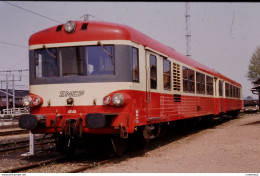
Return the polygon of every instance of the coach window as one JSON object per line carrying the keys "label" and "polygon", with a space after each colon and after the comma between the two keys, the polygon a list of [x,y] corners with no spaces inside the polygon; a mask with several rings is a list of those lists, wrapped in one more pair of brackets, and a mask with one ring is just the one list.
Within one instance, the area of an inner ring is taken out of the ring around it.
{"label": "coach window", "polygon": [[206,76],[206,84],[207,90],[206,88],[207,92],[207,95],[213,95],[213,78],[209,76]]}
{"label": "coach window", "polygon": [[195,93],[195,74],[194,70],[190,69],[189,68],[189,73],[190,87],[190,91],[191,93]]}
{"label": "coach window", "polygon": [[238,87],[234,86],[234,98],[237,98],[237,88]]}
{"label": "coach window", "polygon": [[236,86],[234,86],[233,89],[233,97],[236,98],[237,97],[236,93],[237,95],[236,90]]}
{"label": "coach window", "polygon": [[219,82],[219,96],[223,96],[223,83],[220,79]]}
{"label": "coach window", "polygon": [[114,75],[115,73],[115,66],[114,51],[114,47],[110,45],[104,45],[100,46],[87,46],[86,49],[87,75]]}
{"label": "coach window", "polygon": [[135,82],[139,82],[139,58],[138,49],[133,47],[132,50],[132,81]]}
{"label": "coach window", "polygon": [[229,86],[230,90],[229,93],[231,94],[228,96],[233,97],[233,85],[231,85]]}
{"label": "coach window", "polygon": [[194,70],[188,68],[184,66],[183,67],[183,91],[186,92],[194,93],[195,91],[195,84],[194,80],[195,80]]}
{"label": "coach window", "polygon": [[165,58],[163,60],[163,77],[164,89],[167,90],[171,90],[171,62],[169,61]]}
{"label": "coach window", "polygon": [[151,89],[157,89],[157,65],[156,56],[152,55],[150,55],[150,79]]}
{"label": "coach window", "polygon": [[205,94],[205,74],[204,74],[197,72],[196,73],[196,93],[199,94]]}
{"label": "coach window", "polygon": [[225,96],[228,97],[229,97],[229,84],[227,83],[225,83]]}
{"label": "coach window", "polygon": [[183,66],[182,71],[183,69],[183,92],[188,92],[188,68],[187,68]]}

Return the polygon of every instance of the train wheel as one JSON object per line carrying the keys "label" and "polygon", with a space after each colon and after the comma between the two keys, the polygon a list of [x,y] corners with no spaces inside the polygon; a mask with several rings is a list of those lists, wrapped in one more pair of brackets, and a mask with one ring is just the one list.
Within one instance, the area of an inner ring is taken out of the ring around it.
{"label": "train wheel", "polygon": [[73,154],[75,150],[74,141],[72,137],[67,135],[58,135],[55,139],[56,146],[56,150],[63,154],[69,155]]}
{"label": "train wheel", "polygon": [[111,137],[111,141],[113,149],[116,155],[117,154],[119,156],[123,156],[124,152],[125,153],[127,146],[127,139],[123,138],[122,137],[121,139],[119,135],[115,135]]}
{"label": "train wheel", "polygon": [[239,114],[240,110],[235,110],[237,111],[233,111],[231,116],[233,117],[231,118],[237,118],[237,117]]}

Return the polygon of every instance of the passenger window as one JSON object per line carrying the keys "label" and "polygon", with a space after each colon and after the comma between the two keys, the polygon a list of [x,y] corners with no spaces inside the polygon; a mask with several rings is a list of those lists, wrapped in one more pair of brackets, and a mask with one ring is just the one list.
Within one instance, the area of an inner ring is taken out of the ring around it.
{"label": "passenger window", "polygon": [[196,93],[199,94],[205,94],[205,74],[204,74],[197,72],[196,73]]}
{"label": "passenger window", "polygon": [[230,95],[228,96],[233,97],[233,85],[228,86],[230,87],[230,92],[229,90]]}
{"label": "passenger window", "polygon": [[195,81],[194,81],[195,79],[194,70],[188,68],[184,66],[183,67],[183,91],[186,92],[195,93]]}
{"label": "passenger window", "polygon": [[138,49],[133,47],[132,54],[132,81],[135,82],[139,82],[139,58]]}
{"label": "passenger window", "polygon": [[225,83],[225,96],[228,97],[229,97],[229,84],[227,83]]}
{"label": "passenger window", "polygon": [[207,89],[206,88],[207,91],[207,95],[213,95],[213,78],[209,76],[206,76],[206,83],[207,87],[206,85]]}
{"label": "passenger window", "polygon": [[152,55],[150,55],[150,83],[151,89],[157,89],[157,65],[156,56]]}
{"label": "passenger window", "polygon": [[188,68],[187,68],[183,66],[183,70],[182,68],[183,72],[183,92],[188,92]]}
{"label": "passenger window", "polygon": [[189,75],[190,87],[190,91],[191,93],[195,93],[195,75],[194,70],[190,69],[189,70]]}
{"label": "passenger window", "polygon": [[220,79],[219,82],[219,96],[223,96],[223,83]]}
{"label": "passenger window", "polygon": [[167,58],[163,59],[163,77],[164,89],[167,90],[171,90],[171,62],[167,60],[165,59]]}

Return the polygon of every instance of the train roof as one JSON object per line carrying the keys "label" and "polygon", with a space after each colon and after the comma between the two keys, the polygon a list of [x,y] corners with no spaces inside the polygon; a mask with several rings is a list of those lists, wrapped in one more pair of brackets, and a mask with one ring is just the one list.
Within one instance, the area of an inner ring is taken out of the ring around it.
{"label": "train roof", "polygon": [[69,33],[65,32],[64,25],[59,25],[43,30],[32,35],[29,40],[29,45],[49,44],[58,43],[77,42],[86,41],[109,40],[129,40],[147,47],[151,48],[172,58],[180,62],[210,74],[214,76],[219,77],[226,80],[235,85],[240,86],[242,85],[234,81],[214,70],[188,57],[165,45],[138,31],[128,26],[114,23],[93,21],[74,21],[76,25],[76,32]]}

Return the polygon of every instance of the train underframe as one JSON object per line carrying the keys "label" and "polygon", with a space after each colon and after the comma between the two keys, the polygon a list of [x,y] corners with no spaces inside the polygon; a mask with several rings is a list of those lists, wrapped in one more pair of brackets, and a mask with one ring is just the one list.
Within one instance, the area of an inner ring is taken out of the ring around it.
{"label": "train underframe", "polygon": [[51,127],[46,127],[46,117],[42,115],[23,115],[19,120],[19,125],[23,128],[31,129],[32,133],[39,134],[43,133],[46,134],[52,134],[55,139],[56,147],[57,151],[66,154],[71,154],[77,149],[84,149],[87,151],[92,151],[98,148],[101,150],[113,150],[115,154],[119,155],[123,155],[126,149],[129,138],[130,137],[134,136],[141,144],[149,142],[149,141],[158,137],[164,133],[166,128],[176,121],[185,121],[189,123],[193,123],[203,125],[212,123],[212,121],[221,121],[224,116],[230,116],[233,118],[237,117],[240,111],[241,110],[232,110],[225,113],[221,113],[217,115],[209,115],[196,117],[173,121],[169,121],[158,123],[148,123],[144,125],[138,126],[132,126],[133,130],[129,130],[129,126],[121,125],[116,126],[112,127],[110,126],[106,126],[109,120],[105,120],[111,118],[111,114],[107,116],[102,116],[99,114],[95,114],[95,120],[91,118],[87,118],[83,120],[82,118],[75,118],[77,119],[69,118],[64,119],[60,114],[57,114],[55,120],[49,119]]}

